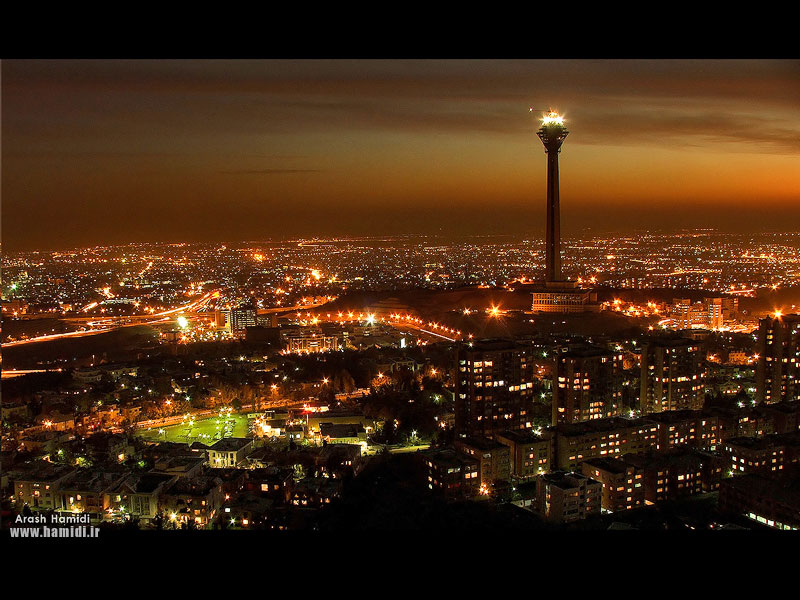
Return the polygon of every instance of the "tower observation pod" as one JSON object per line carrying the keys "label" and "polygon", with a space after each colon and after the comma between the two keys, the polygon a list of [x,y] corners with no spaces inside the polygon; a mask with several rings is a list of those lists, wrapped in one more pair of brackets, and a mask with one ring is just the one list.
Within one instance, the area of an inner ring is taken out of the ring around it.
{"label": "tower observation pod", "polygon": [[558,155],[562,145],[569,132],[564,125],[564,120],[562,116],[552,110],[541,117],[542,124],[537,134],[544,146],[547,157],[546,198],[547,207],[546,230],[546,259],[545,282],[562,282],[560,242],[560,211]]}

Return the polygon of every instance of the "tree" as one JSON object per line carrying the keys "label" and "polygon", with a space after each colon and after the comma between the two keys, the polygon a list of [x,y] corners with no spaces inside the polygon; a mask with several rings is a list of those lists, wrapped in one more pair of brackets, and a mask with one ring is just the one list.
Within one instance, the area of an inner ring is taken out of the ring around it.
{"label": "tree", "polygon": [[356,389],[355,380],[347,369],[342,369],[337,371],[334,377],[333,382],[334,389],[339,390],[346,393],[350,393]]}
{"label": "tree", "polygon": [[335,402],[335,392],[331,386],[326,386],[319,392],[318,397],[320,401],[330,405]]}
{"label": "tree", "polygon": [[395,424],[395,420],[390,418],[385,421],[379,437],[383,442],[388,444],[392,444],[396,443],[397,439],[397,429]]}

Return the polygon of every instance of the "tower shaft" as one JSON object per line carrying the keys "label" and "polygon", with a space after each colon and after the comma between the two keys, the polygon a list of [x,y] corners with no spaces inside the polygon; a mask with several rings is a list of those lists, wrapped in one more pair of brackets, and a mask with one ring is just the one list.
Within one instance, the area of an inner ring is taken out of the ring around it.
{"label": "tower shaft", "polygon": [[547,191],[546,195],[547,207],[546,230],[546,268],[545,281],[550,282],[562,281],[561,266],[560,239],[560,214],[559,181],[558,150],[547,153]]}

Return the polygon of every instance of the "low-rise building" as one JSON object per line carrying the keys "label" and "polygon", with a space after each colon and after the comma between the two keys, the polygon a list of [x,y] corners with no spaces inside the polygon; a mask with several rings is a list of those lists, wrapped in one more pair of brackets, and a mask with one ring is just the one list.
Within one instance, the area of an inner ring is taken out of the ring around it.
{"label": "low-rise building", "polygon": [[104,501],[109,518],[124,518],[128,515],[146,524],[151,522],[159,512],[160,497],[165,488],[178,478],[172,475],[155,473],[145,473],[143,474],[133,474],[125,478],[118,484],[108,489],[105,493],[106,497]]}
{"label": "low-rise building", "polygon": [[531,431],[506,431],[496,435],[496,441],[509,447],[510,474],[516,479],[529,480],[542,473],[550,470],[552,461],[553,443],[553,436],[551,432],[538,433]]}
{"label": "low-rise building", "polygon": [[62,481],[57,492],[60,496],[59,509],[70,513],[75,512],[89,514],[91,522],[99,522],[103,520],[109,507],[109,497],[106,492],[120,484],[129,473],[123,470],[111,471],[99,471],[92,469],[81,469],[74,472]]}
{"label": "low-rise building", "polygon": [[113,434],[109,433],[101,432],[87,437],[84,442],[88,459],[95,463],[108,462],[121,462],[135,453],[135,448],[131,440],[126,434],[122,433]]}
{"label": "low-rise building", "polygon": [[333,423],[320,423],[320,440],[328,444],[342,444],[366,446],[367,442],[367,434],[363,426],[357,423],[349,424],[345,423],[341,424]]}
{"label": "low-rise building", "polygon": [[456,450],[479,461],[479,477],[481,486],[488,490],[500,482],[507,482],[510,477],[510,454],[508,445],[483,438],[466,438],[454,441],[454,446]]}
{"label": "low-rise building", "polygon": [[619,417],[608,418],[570,424],[562,424],[555,427],[555,468],[573,471],[580,468],[580,463],[591,458],[619,457],[627,453],[644,453],[656,450],[657,444],[658,425],[653,421],[643,418],[630,419]]}
{"label": "low-rise building", "polygon": [[290,495],[290,501],[293,506],[300,508],[321,508],[329,504],[335,498],[341,495],[342,485],[342,480],[328,477],[310,477],[302,479],[293,488]]}
{"label": "low-rise building", "polygon": [[327,336],[322,334],[312,333],[307,333],[302,335],[291,335],[286,337],[286,351],[289,353],[313,353],[335,351],[339,349],[340,345],[338,336]]}
{"label": "low-rise building", "polygon": [[754,474],[729,478],[722,481],[719,492],[719,507],[720,511],[744,516],[769,527],[782,530],[800,530],[800,480],[796,479],[780,481]]}
{"label": "low-rise building", "polygon": [[579,473],[554,472],[538,476],[537,481],[536,501],[533,506],[536,512],[546,520],[557,523],[568,523],[584,519],[591,516],[600,514],[602,505],[602,483]]}
{"label": "low-rise building", "polygon": [[480,481],[479,474],[480,468],[478,460],[467,456],[461,455],[450,449],[434,449],[420,452],[427,468],[427,477],[429,489],[441,492],[448,497],[460,497],[476,495],[480,488]]}
{"label": "low-rise building", "polygon": [[374,422],[369,418],[361,414],[349,411],[336,411],[330,411],[311,413],[306,415],[306,425],[309,435],[313,436],[320,433],[320,427],[322,423],[337,424],[356,424],[361,425],[368,435],[374,430]]}
{"label": "low-rise building", "polygon": [[207,461],[204,455],[200,453],[194,453],[190,455],[181,455],[164,457],[156,461],[150,472],[170,475],[182,478],[192,478],[202,475],[204,467]]}
{"label": "low-rise building", "polygon": [[714,484],[710,481],[704,486],[704,475],[714,474],[705,468],[710,459],[690,450],[662,454],[640,455],[626,455],[622,457],[623,461],[634,466],[642,472],[644,477],[645,499],[648,503],[653,503],[670,500],[675,500],[703,493],[705,488],[711,488]]}
{"label": "low-rise building", "polygon": [[719,443],[718,419],[713,415],[706,415],[696,410],[676,410],[650,414],[646,417],[658,425],[658,433],[656,450],[665,451],[682,447],[692,447],[707,450],[715,450]]}
{"label": "low-rise building", "polygon": [[55,431],[68,431],[75,428],[75,417],[73,414],[63,413],[56,410],[52,410],[38,416],[36,419],[46,430]]}
{"label": "low-rise building", "polygon": [[720,453],[714,452],[709,452],[695,449],[690,452],[701,459],[701,480],[703,493],[715,492],[719,490],[719,487],[726,471],[725,466],[726,461]]}
{"label": "low-rise building", "polygon": [[290,499],[290,493],[293,487],[293,469],[286,467],[269,466],[269,467],[258,468],[252,469],[247,471],[247,479],[245,485],[245,491],[257,493],[272,499],[278,504],[288,503]]}
{"label": "low-rise building", "polygon": [[33,509],[44,510],[57,510],[61,508],[61,496],[59,492],[59,486],[68,476],[75,472],[75,468],[69,466],[53,464],[47,461],[40,460],[22,466],[9,474],[9,481],[13,488],[13,502],[18,509],[22,509],[26,505]]}
{"label": "low-rise building", "polygon": [[253,440],[246,438],[225,438],[218,441],[207,449],[209,467],[218,468],[235,467],[244,461],[247,455],[253,448]]}
{"label": "low-rise building", "polygon": [[602,508],[607,511],[614,512],[638,508],[644,505],[645,493],[643,469],[618,458],[598,458],[585,461],[581,464],[583,474],[602,483]]}
{"label": "low-rise building", "polygon": [[778,403],[761,405],[763,409],[772,419],[774,431],[777,433],[786,433],[797,432],[800,428],[800,401],[793,401],[789,402],[786,401]]}
{"label": "low-rise building", "polygon": [[186,526],[190,520],[199,528],[206,527],[218,513],[224,498],[221,478],[206,476],[194,476],[192,477],[178,477],[164,489],[160,497],[159,507],[167,519],[181,526]]}
{"label": "low-rise building", "polygon": [[267,526],[275,506],[275,501],[271,498],[263,496],[255,492],[244,492],[225,502],[216,520],[222,523],[227,527],[236,528],[240,527],[244,529],[263,528]]}
{"label": "low-rise building", "polygon": [[722,453],[727,461],[727,467],[732,475],[757,473],[764,476],[777,477],[781,476],[789,465],[797,462],[800,458],[800,432],[795,432],[788,434],[774,434],[762,437],[738,437],[729,439],[723,444]]}
{"label": "low-rise building", "polygon": [[0,418],[3,420],[17,420],[22,421],[27,420],[30,416],[30,412],[29,405],[24,402],[19,402],[15,403],[4,403],[0,404]]}
{"label": "low-rise building", "polygon": [[286,427],[286,435],[287,439],[297,442],[305,439],[305,428],[301,425],[290,425]]}
{"label": "low-rise building", "polygon": [[704,415],[717,418],[717,429],[719,444],[733,437],[757,437],[775,433],[775,412],[768,410],[766,406],[756,406],[754,407],[745,407],[736,409],[715,407],[703,411]]}
{"label": "low-rise building", "polygon": [[357,475],[363,465],[363,447],[359,444],[336,443],[325,446],[319,450],[319,454],[316,456],[315,463],[318,472],[326,476],[336,478],[340,478],[347,474]]}

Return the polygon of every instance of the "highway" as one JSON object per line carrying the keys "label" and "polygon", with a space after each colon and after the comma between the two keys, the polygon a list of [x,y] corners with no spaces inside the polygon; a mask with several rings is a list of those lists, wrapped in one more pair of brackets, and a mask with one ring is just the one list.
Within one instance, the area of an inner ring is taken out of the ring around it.
{"label": "highway", "polygon": [[266,309],[258,309],[257,313],[260,315],[264,314],[268,314],[290,312],[306,310],[319,307],[327,303],[327,300],[323,302],[299,305],[292,306],[288,307],[278,307]]}
{"label": "highway", "polygon": [[5,379],[17,377],[33,373],[61,372],[62,372],[62,369],[32,369],[28,370],[2,370],[2,379]]}
{"label": "highway", "polygon": [[64,321],[79,322],[84,323],[93,329],[63,333],[43,335],[21,340],[17,340],[3,343],[2,348],[69,338],[82,337],[104,333],[125,327],[141,325],[153,325],[167,322],[174,316],[184,312],[194,312],[205,306],[212,298],[218,297],[219,292],[215,290],[206,293],[198,299],[185,305],[149,315],[140,315],[124,317],[110,317],[106,318],[90,317],[66,317]]}
{"label": "highway", "polygon": [[2,343],[2,348],[5,348],[60,339],[82,337],[106,333],[120,328],[141,325],[153,325],[171,320],[167,317],[154,320],[150,317],[151,320],[146,322],[137,322],[104,327],[82,331],[78,331],[56,334],[51,334],[20,340]]}
{"label": "highway", "polygon": [[[208,308],[208,303],[213,299],[219,297],[219,290],[213,290],[194,301],[181,306],[149,315],[137,315],[121,317],[99,317],[95,316],[77,317],[64,317],[64,321],[84,324],[92,329],[63,333],[42,335],[26,339],[6,342],[2,344],[2,348],[6,348],[61,339],[90,336],[108,332],[125,327],[162,324],[183,313],[189,319],[212,319],[212,314],[198,312],[202,309]],[[437,323],[425,322],[421,319],[408,315],[392,314],[381,317],[359,313],[357,319],[352,311],[345,313],[339,312],[338,317],[332,316],[326,320],[322,314],[312,315],[312,323],[324,320],[341,323],[355,320],[359,321],[371,319],[386,323],[402,331],[407,330],[430,336],[430,341],[445,340],[452,342],[464,337],[460,332]],[[326,302],[262,309],[257,310],[259,315],[304,312],[310,316],[309,310],[323,306]]]}

